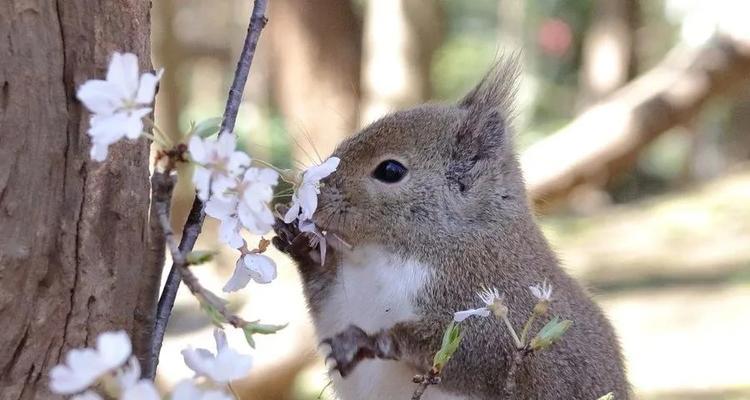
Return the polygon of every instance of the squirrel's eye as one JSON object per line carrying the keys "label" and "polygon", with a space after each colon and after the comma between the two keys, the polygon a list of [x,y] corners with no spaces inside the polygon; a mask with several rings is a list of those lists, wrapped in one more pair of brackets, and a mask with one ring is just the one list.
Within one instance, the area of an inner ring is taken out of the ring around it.
{"label": "squirrel's eye", "polygon": [[395,183],[401,180],[408,172],[407,168],[399,162],[394,160],[385,160],[376,167],[372,173],[372,176],[376,179],[386,183]]}

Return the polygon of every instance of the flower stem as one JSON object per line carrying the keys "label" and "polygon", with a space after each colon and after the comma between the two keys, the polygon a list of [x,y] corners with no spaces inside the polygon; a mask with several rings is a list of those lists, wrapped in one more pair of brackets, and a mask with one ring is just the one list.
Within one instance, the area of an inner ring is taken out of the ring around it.
{"label": "flower stem", "polygon": [[527,344],[526,343],[528,333],[536,317],[536,313],[532,313],[529,317],[524,326],[522,330],[520,340],[522,344],[523,345]]}
{"label": "flower stem", "polygon": [[511,323],[506,315],[502,317],[503,320],[507,328],[510,332],[512,337],[513,337],[516,347],[520,349],[521,348],[523,347],[523,344],[516,333]]}
{"label": "flower stem", "polygon": [[144,117],[143,119],[146,124],[150,128],[157,134],[155,135],[151,135],[152,140],[156,141],[158,143],[166,149],[173,147],[173,142],[170,137],[163,132],[155,123],[152,119],[148,117]]}

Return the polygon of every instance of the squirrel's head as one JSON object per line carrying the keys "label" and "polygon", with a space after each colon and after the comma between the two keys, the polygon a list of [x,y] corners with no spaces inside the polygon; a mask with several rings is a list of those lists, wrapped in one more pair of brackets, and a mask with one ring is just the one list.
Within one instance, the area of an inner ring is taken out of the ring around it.
{"label": "squirrel's head", "polygon": [[375,122],[339,145],[333,154],[341,159],[338,170],[323,181],[315,221],[321,228],[335,233],[352,245],[422,243],[427,238],[448,242],[453,238],[464,237],[461,233],[495,230],[502,221],[525,213],[527,209],[525,192],[518,163],[513,150],[509,114],[516,85],[517,69],[514,62],[504,62],[497,65],[466,97],[456,104],[428,104],[390,114]]}

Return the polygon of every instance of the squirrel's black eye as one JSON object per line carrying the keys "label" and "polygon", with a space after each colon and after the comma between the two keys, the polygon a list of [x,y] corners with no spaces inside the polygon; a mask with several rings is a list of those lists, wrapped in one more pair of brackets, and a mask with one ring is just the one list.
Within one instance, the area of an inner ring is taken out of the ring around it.
{"label": "squirrel's black eye", "polygon": [[394,160],[385,160],[378,165],[372,173],[372,176],[376,179],[386,183],[395,183],[401,181],[408,171],[407,168],[399,162]]}

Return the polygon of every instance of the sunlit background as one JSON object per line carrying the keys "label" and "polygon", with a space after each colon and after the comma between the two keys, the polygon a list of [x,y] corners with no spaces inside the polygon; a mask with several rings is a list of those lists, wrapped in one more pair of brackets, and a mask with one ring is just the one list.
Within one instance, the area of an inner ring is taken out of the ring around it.
{"label": "sunlit background", "polygon": [[[326,157],[338,141],[384,113],[425,101],[456,101],[504,54],[520,51],[523,68],[515,121],[519,150],[542,225],[568,270],[588,286],[617,327],[627,361],[630,380],[640,399],[750,399],[750,346],[746,345],[750,324],[750,151],[750,63],[727,56],[727,42],[750,47],[750,0],[270,0],[269,23],[263,31],[237,124],[241,144],[251,155],[283,167],[303,167]],[[249,17],[250,0],[158,0],[152,8],[154,65],[166,68],[157,103],[157,123],[173,134],[186,131],[190,122],[220,115]],[[240,332],[230,332],[230,342],[256,357],[250,377],[232,386],[242,399],[298,399],[331,398],[294,266],[283,255],[273,252],[281,278],[269,285],[254,284],[230,298],[245,319],[290,325],[279,334],[257,338],[257,349],[248,349]],[[187,293],[181,291],[162,354],[158,382],[169,386],[189,374],[178,352],[190,343],[211,347],[210,324]],[[195,268],[206,285],[218,291],[231,273],[236,255],[225,249],[211,265]],[[174,227],[181,227],[192,199],[192,189],[183,182],[174,205]],[[221,248],[208,233],[199,248]],[[215,221],[208,221],[206,231],[216,231]]]}

